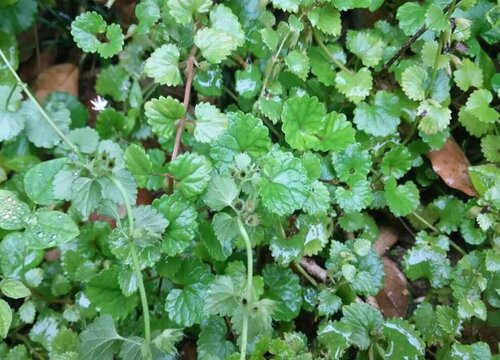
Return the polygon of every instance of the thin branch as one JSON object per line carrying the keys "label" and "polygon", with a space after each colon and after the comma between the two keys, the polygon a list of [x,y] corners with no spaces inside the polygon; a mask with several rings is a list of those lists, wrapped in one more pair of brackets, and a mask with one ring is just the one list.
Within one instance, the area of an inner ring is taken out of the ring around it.
{"label": "thin branch", "polygon": [[324,283],[327,279],[327,271],[318,265],[314,260],[308,258],[304,258],[300,260],[300,264],[308,273],[316,278]]}
{"label": "thin branch", "polygon": [[[413,35],[406,41],[403,45],[385,64],[382,70],[382,72],[384,72],[388,70],[395,62],[401,58],[412,44],[420,38],[427,29],[425,25],[424,25]],[[447,12],[451,7],[451,3],[443,8],[443,12]]]}

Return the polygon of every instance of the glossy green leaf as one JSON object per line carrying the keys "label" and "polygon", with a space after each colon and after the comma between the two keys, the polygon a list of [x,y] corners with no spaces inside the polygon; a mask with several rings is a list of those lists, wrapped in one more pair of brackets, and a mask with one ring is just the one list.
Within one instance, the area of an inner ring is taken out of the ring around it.
{"label": "glossy green leaf", "polygon": [[136,144],[132,144],[125,150],[125,164],[127,168],[132,174],[140,187],[145,187],[149,177],[152,172],[152,164],[148,156],[142,147]]}
{"label": "glossy green leaf", "polygon": [[185,110],[182,104],[177,100],[169,96],[165,97],[161,96],[157,99],[152,99],[145,104],[145,113],[148,123],[152,128],[154,133],[161,137],[170,138],[173,134],[175,121],[182,118],[185,114]]}
{"label": "glossy green leaf", "polygon": [[0,228],[7,230],[14,230],[23,229],[25,226],[26,217],[27,219],[30,214],[30,210],[28,206],[17,197],[17,195],[9,191],[0,189]]}
{"label": "glossy green leaf", "polygon": [[338,91],[343,94],[351,101],[355,104],[357,104],[368,96],[373,86],[372,81],[373,81],[371,73],[367,68],[362,68],[354,73],[343,70],[338,73],[335,79],[335,85]]}
{"label": "glossy green leaf", "polygon": [[219,138],[219,137],[228,126],[228,121],[226,115],[221,112],[218,108],[211,104],[202,102],[197,104],[195,108],[196,124],[194,136],[197,141],[205,143],[211,143]]}
{"label": "glossy green leaf", "polygon": [[262,273],[267,290],[264,292],[264,296],[275,301],[276,303],[276,308],[273,315],[273,318],[280,321],[290,321],[298,315],[302,304],[302,288],[300,284],[299,277],[293,273],[289,268],[282,268],[272,264],[266,266]]}
{"label": "glossy green leaf", "polygon": [[8,303],[2,299],[0,299],[0,336],[3,340],[4,339],[6,338],[9,331],[12,321],[12,311]]}
{"label": "glossy green leaf", "polygon": [[212,168],[211,164],[205,156],[190,153],[186,153],[181,155],[169,164],[169,170],[173,176],[176,182],[175,186],[188,198],[194,197],[201,194],[207,187],[210,180],[210,173]]}
{"label": "glossy green leaf", "polygon": [[155,82],[161,85],[175,86],[181,84],[182,80],[178,65],[180,54],[176,45],[172,44],[165,44],[155,50],[146,61],[144,68],[146,75],[154,79]]}
{"label": "glossy green leaf", "polygon": [[92,324],[88,325],[85,330],[80,335],[81,340],[79,353],[82,359],[97,360],[97,359],[108,360],[112,360],[114,355],[118,350],[118,342],[124,339],[117,333],[113,320],[113,318],[109,315],[103,315],[95,320]]}
{"label": "glossy green leaf", "polygon": [[52,205],[55,201],[54,197],[53,184],[54,179],[58,172],[64,167],[67,162],[67,158],[60,158],[58,159],[50,160],[39,164],[28,171],[24,178],[24,186],[26,193],[33,202],[40,205]]}
{"label": "glossy green leaf", "polygon": [[204,308],[205,299],[207,291],[207,286],[198,282],[197,284],[190,285],[182,289],[175,289],[171,290],[166,299],[165,309],[170,319],[183,326],[188,327],[194,324],[200,324],[205,317]]}
{"label": "glossy green leaf", "polygon": [[420,202],[420,198],[418,189],[414,183],[410,181],[407,182],[403,185],[397,185],[395,178],[391,178],[386,181],[385,188],[385,195],[389,208],[394,215],[399,216],[405,216],[409,214],[417,208]]}
{"label": "glossy green leaf", "polygon": [[27,297],[31,295],[31,291],[20,281],[12,279],[5,279],[0,282],[0,289],[3,294],[7,297],[14,299],[18,299]]}

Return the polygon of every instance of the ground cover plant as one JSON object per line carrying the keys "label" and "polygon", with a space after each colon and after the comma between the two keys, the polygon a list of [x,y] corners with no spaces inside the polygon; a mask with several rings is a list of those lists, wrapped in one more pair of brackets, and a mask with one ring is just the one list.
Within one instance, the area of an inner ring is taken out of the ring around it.
{"label": "ground cover plant", "polygon": [[500,12],[497,2],[484,0],[395,1],[389,0],[163,0],[113,1],[0,0],[0,359],[106,360],[111,359],[489,359],[498,357],[500,313],[500,145],[498,49]]}

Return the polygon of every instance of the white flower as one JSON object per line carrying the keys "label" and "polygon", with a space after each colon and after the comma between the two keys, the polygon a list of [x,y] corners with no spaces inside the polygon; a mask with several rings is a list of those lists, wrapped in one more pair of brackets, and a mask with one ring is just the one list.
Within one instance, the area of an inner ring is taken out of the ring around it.
{"label": "white flower", "polygon": [[99,112],[104,111],[108,103],[108,101],[100,96],[97,96],[96,98],[90,101],[93,110]]}

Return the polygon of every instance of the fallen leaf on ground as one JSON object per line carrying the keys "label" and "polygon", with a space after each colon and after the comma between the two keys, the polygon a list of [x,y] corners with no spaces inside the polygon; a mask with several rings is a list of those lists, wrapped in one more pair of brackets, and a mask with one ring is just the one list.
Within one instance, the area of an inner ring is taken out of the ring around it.
{"label": "fallen leaf on ground", "polygon": [[451,135],[444,145],[443,148],[437,151],[431,151],[427,154],[432,164],[433,169],[449,187],[461,191],[470,196],[478,196],[472,185],[471,179],[468,173],[468,168],[470,164],[462,149],[458,145]]}
{"label": "fallen leaf on ground", "polygon": [[375,297],[382,313],[387,317],[405,317],[407,313],[409,304],[409,293],[407,287],[408,283],[406,278],[402,272],[399,269],[395,263],[386,257],[382,257],[384,266],[385,276],[384,287]]}
{"label": "fallen leaf on ground", "polygon": [[380,256],[385,255],[393,246],[398,240],[398,236],[395,230],[391,228],[387,227],[381,227],[379,230],[379,235],[377,239],[372,246],[373,250]]}
{"label": "fallen leaf on ground", "polygon": [[47,95],[55,91],[67,92],[74,96],[78,96],[78,86],[79,72],[78,67],[69,63],[64,64],[59,64],[48,68],[39,75],[35,83],[35,94],[39,101],[43,102]]}

